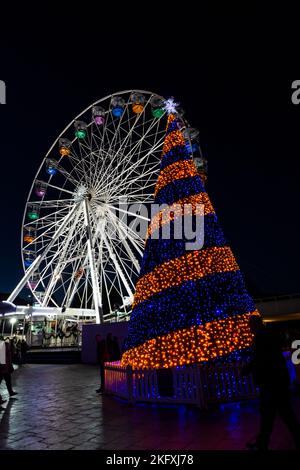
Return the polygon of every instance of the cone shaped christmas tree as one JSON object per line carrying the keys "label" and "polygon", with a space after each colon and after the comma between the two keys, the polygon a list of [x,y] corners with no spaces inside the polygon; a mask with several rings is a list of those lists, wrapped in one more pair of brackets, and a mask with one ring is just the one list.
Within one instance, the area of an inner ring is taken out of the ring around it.
{"label": "cone shaped christmas tree", "polygon": [[[155,190],[155,204],[166,205],[152,217],[148,231],[145,249],[139,278],[137,282],[127,341],[121,362],[125,366],[129,365],[135,368],[165,368],[216,360],[229,361],[238,360],[245,355],[252,343],[252,336],[249,329],[249,316],[257,312],[254,304],[246,289],[239,267],[230,248],[227,244],[213,208],[191,155],[188,151],[176,115],[170,114],[168,118],[167,131],[163,149],[160,170]],[[192,212],[192,216],[196,217],[200,206],[204,220],[204,243],[201,249],[187,250],[185,237],[177,240],[174,236],[174,225],[176,221],[176,209],[165,218],[164,211],[175,203],[177,208],[189,204]],[[171,236],[167,239],[153,235],[168,224]]]}

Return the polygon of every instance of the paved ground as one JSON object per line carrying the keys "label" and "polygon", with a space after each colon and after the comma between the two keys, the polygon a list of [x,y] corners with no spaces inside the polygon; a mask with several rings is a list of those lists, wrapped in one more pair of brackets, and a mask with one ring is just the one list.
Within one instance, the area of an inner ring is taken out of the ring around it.
{"label": "paved ground", "polygon": [[[0,449],[54,449],[100,449],[119,450],[123,449],[146,450],[182,449],[198,450],[227,449],[245,449],[245,442],[254,438],[259,422],[257,403],[237,404],[223,406],[209,413],[204,413],[192,407],[158,406],[143,405],[131,406],[109,397],[98,396],[94,391],[98,386],[98,372],[96,367],[80,365],[26,365],[14,372],[15,389],[19,392],[17,398],[8,400],[5,411],[0,413]],[[293,445],[289,435],[282,423],[278,420],[272,439],[272,449],[292,449]],[[7,399],[5,385],[1,384],[1,394]],[[296,398],[295,405],[300,413],[300,398]]]}

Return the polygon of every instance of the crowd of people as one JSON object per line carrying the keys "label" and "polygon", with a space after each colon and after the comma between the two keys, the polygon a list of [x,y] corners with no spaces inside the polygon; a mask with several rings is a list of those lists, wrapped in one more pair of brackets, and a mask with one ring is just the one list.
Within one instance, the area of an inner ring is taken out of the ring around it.
{"label": "crowd of people", "polygon": [[11,351],[12,357],[12,362],[16,364],[21,365],[25,363],[25,361],[26,353],[29,348],[27,343],[25,339],[18,339],[15,337],[11,339],[10,340]]}

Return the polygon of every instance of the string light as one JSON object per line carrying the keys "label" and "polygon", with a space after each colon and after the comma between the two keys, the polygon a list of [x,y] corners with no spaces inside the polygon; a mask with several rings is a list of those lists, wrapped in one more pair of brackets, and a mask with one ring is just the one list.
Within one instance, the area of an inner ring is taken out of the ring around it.
{"label": "string light", "polygon": [[204,205],[204,215],[213,214],[214,210],[207,193],[199,193],[199,194],[192,196],[187,197],[182,199],[162,210],[157,213],[152,217],[151,222],[148,228],[147,237],[150,235],[160,227],[179,217],[182,217],[183,214],[188,215],[201,215],[199,205]]}
{"label": "string light", "polygon": [[247,292],[240,272],[219,273],[192,281],[187,281],[179,286],[175,286],[159,293],[140,303],[134,308],[129,326],[129,334],[127,342],[127,349],[135,347],[149,339],[166,334],[171,331],[176,331],[190,326],[204,324],[211,321],[226,318],[235,315],[239,315],[255,310],[255,305]]}
{"label": "string light", "polygon": [[[253,302],[246,289],[244,281],[234,256],[226,241],[209,198],[194,164],[186,148],[177,118],[171,113],[168,118],[167,131],[163,148],[159,175],[155,191],[155,203],[168,205],[153,216],[148,230],[145,250],[141,266],[140,277],[137,283],[125,352],[122,358],[123,366],[130,365],[134,368],[150,368],[173,367],[202,362],[220,360],[228,361],[239,359],[248,353],[253,338],[249,328],[249,316],[258,313]],[[178,240],[174,238],[174,226],[177,218],[182,216],[183,212],[193,218],[204,215],[204,247],[200,250],[186,251],[184,236]],[[161,229],[165,224],[169,224],[170,238],[166,239],[153,237],[154,232]]]}
{"label": "string light", "polygon": [[[190,241],[183,236],[181,239],[174,239],[174,221],[169,221],[169,227],[170,235],[169,239],[155,238],[147,237],[146,244],[140,272],[140,278],[145,274],[152,271],[157,266],[167,261],[183,256],[186,252],[186,242]],[[204,242],[203,249],[215,246],[221,247],[227,244],[222,230],[217,221],[217,218],[215,214],[209,214],[204,216]]]}
{"label": "string light", "polygon": [[181,131],[177,130],[176,130],[166,135],[163,147],[162,156],[162,157],[175,147],[180,146],[185,146],[185,141]]}
{"label": "string light", "polygon": [[133,307],[137,305],[138,303],[163,290],[180,284],[186,281],[198,279],[205,276],[219,272],[235,271],[239,269],[231,250],[229,247],[212,247],[204,250],[187,251],[183,256],[162,264],[154,268],[152,272],[139,279],[136,286],[136,294],[135,292]]}
{"label": "string light", "polygon": [[249,328],[249,317],[254,314],[259,314],[255,311],[246,314],[215,321],[209,322],[204,325],[194,326],[177,331],[171,332],[163,336],[159,336],[147,341],[143,344],[124,353],[122,359],[122,364],[124,367],[130,365],[135,369],[152,368],[150,369],[167,368],[214,360],[218,358],[250,347],[253,340],[253,336]]}
{"label": "string light", "polygon": [[172,181],[189,177],[197,176],[198,173],[193,161],[189,160],[180,161],[176,162],[169,166],[165,169],[160,171],[156,185],[154,195],[156,196],[159,190],[160,190],[167,185],[172,182]]}
{"label": "string light", "polygon": [[[177,201],[186,197],[191,196],[204,192],[204,188],[201,181],[200,176],[196,176],[190,177],[190,176],[183,179],[178,179],[167,185],[162,188],[156,195],[154,202],[160,204],[166,204],[170,205]],[[199,191],[199,185],[201,184],[203,191]]]}

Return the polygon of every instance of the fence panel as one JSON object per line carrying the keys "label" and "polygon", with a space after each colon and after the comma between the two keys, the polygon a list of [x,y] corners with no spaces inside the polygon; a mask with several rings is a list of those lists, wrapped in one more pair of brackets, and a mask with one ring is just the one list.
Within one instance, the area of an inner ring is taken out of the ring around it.
{"label": "fence panel", "polygon": [[223,403],[256,398],[257,396],[257,389],[254,384],[252,376],[245,376],[241,373],[242,365],[236,364],[208,365],[196,365],[188,367],[181,367],[172,369],[172,386],[167,394],[162,394],[162,388],[161,375],[158,381],[158,370],[133,370],[129,367],[125,368],[121,367],[120,362],[105,363],[105,389],[107,393],[115,395],[128,400],[130,403],[139,402],[146,402],[188,404],[193,404],[205,409],[210,404]]}

